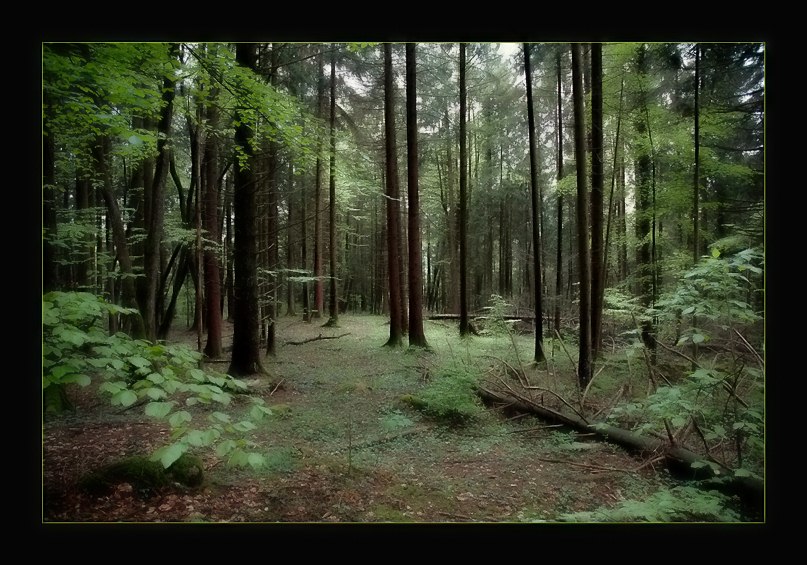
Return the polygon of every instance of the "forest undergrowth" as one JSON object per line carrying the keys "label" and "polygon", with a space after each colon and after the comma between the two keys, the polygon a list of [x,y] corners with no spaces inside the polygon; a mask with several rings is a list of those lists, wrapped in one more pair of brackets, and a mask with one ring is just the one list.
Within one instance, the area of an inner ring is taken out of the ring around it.
{"label": "forest undergrowth", "polygon": [[[174,480],[158,486],[144,485],[131,478],[120,478],[98,493],[84,488],[88,474],[129,456],[147,456],[177,437],[175,409],[170,423],[138,404],[112,407],[95,379],[89,386],[65,385],[73,410],[47,418],[44,429],[43,520],[51,522],[116,521],[139,522],[383,522],[736,521],[747,519],[736,499],[674,480],[656,455],[632,455],[622,448],[525,413],[482,404],[474,389],[481,383],[502,382],[517,386],[517,378],[507,372],[521,370],[542,403],[563,410],[561,399],[580,409],[581,398],[573,369],[574,343],[547,341],[548,362],[536,366],[523,363],[532,338],[492,324],[478,336],[460,340],[453,325],[440,320],[425,323],[431,350],[382,348],[389,323],[380,316],[345,315],[336,329],[281,316],[277,329],[282,344],[275,358],[264,359],[268,375],[244,380],[251,395],[237,394],[215,417],[242,425],[238,439],[217,439],[215,450],[205,440],[205,432],[185,431],[189,453],[199,456],[205,473],[202,485],[184,486]],[[647,382],[640,365],[614,343],[584,400],[587,414],[608,414],[621,399],[645,395]],[[183,411],[196,421],[212,413],[204,402],[187,405]],[[185,331],[173,334],[170,341],[194,346],[195,333]],[[264,417],[249,419],[256,406],[263,406]],[[220,363],[207,363],[204,369],[222,371]],[[244,445],[244,462],[233,456]],[[225,344],[233,328],[225,324]]]}

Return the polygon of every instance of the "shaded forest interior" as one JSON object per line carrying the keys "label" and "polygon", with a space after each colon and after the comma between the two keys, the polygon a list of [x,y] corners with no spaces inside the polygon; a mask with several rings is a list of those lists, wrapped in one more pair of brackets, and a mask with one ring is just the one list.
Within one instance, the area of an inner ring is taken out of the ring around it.
{"label": "shaded forest interior", "polygon": [[[764,473],[764,45],[752,43],[394,44],[242,43],[47,43],[43,45],[43,389],[46,414],[70,408],[70,389],[91,384],[121,408],[145,404],[146,415],[168,420],[175,436],[153,456],[167,467],[198,448],[211,447],[233,465],[260,467],[266,458],[244,438],[250,426],[197,429],[187,395],[223,408],[250,377],[283,386],[272,374],[281,350],[325,347],[353,334],[356,317],[387,319],[386,338],[367,347],[408,345],[450,381],[456,356],[438,358],[429,328],[453,327],[466,344],[507,336],[482,371],[475,356],[472,381],[453,378],[497,406],[509,403],[556,421],[631,430],[648,440],[641,452],[686,453],[685,466],[718,491],[760,503]],[[282,335],[279,321],[299,319],[310,327],[309,334]],[[258,419],[271,413],[271,399],[263,395],[250,414]],[[190,348],[176,349],[169,338],[189,331],[195,336]],[[414,392],[406,408],[429,413],[429,402]],[[570,379],[558,385],[560,357]]]}

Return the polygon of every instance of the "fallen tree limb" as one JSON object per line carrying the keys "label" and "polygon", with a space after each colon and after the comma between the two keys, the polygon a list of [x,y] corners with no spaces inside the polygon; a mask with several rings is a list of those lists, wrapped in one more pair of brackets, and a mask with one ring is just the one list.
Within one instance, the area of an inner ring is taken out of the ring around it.
{"label": "fallen tree limb", "polygon": [[690,466],[696,462],[704,461],[706,458],[680,446],[670,447],[664,441],[641,435],[631,431],[604,424],[589,424],[576,416],[562,414],[532,402],[511,390],[512,395],[479,386],[476,391],[482,399],[492,403],[506,404],[511,408],[532,413],[551,421],[560,423],[579,431],[590,433],[635,452],[655,454],[663,457],[668,468],[683,478],[696,480],[723,477],[727,482],[713,485],[715,489],[738,495],[748,504],[757,509],[764,508],[764,481],[751,477],[738,477],[733,475],[732,470],[718,464],[718,473],[709,465],[697,469]]}
{"label": "fallen tree limb", "polygon": [[323,336],[321,333],[318,337],[310,338],[300,341],[286,341],[285,344],[288,345],[300,345],[320,340],[337,339],[351,334],[348,332],[343,334],[335,336]]}
{"label": "fallen tree limb", "polygon": [[579,463],[567,460],[553,459],[535,457],[533,458],[539,461],[552,463],[565,464],[591,470],[592,473],[607,472],[621,472],[631,474],[635,472],[634,469],[624,469]]}

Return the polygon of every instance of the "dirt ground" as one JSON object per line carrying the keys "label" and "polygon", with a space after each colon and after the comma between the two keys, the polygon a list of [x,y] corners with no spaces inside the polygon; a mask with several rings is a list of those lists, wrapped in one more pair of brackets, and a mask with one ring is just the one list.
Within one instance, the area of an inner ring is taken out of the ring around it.
{"label": "dirt ground", "polygon": [[[481,336],[461,344],[451,324],[427,322],[426,331],[433,353],[383,348],[389,328],[383,317],[344,315],[338,328],[326,328],[291,317],[278,320],[278,356],[264,362],[270,376],[249,380],[253,394],[260,395],[274,411],[251,436],[268,462],[262,470],[229,468],[210,451],[199,451],[206,469],[206,481],[196,489],[176,485],[148,493],[137,492],[130,483],[122,483],[104,495],[91,495],[78,488],[78,479],[87,472],[128,455],[147,454],[170,440],[168,423],[146,417],[141,408],[122,411],[94,392],[95,385],[68,391],[77,409],[45,422],[43,434],[43,520],[49,522],[416,522],[420,523],[557,521],[564,513],[589,510],[647,496],[668,482],[665,473],[614,446],[561,430],[529,416],[506,414],[490,408],[475,423],[455,428],[431,421],[399,400],[404,394],[416,394],[442,363],[461,360],[484,366],[486,357],[509,347],[509,340]],[[173,334],[172,340],[195,344],[195,335],[184,331]],[[320,336],[343,336],[296,345],[286,343]],[[530,338],[517,338],[521,350],[530,351]],[[232,326],[225,325],[225,344],[231,342]],[[227,363],[210,363],[212,369],[226,371]]]}

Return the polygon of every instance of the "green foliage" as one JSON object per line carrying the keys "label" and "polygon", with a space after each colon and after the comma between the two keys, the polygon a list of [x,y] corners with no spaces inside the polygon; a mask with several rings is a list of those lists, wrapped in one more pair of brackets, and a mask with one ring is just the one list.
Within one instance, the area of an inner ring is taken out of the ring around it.
{"label": "green foliage", "polygon": [[[759,250],[747,249],[728,255],[721,253],[719,245],[712,245],[713,254],[703,258],[679,280],[677,288],[672,292],[664,294],[657,303],[656,309],[660,319],[665,321],[674,322],[681,316],[694,316],[702,320],[709,320],[724,330],[740,324],[746,324],[759,320],[760,316],[747,301],[749,294],[754,292],[762,272],[763,256]],[[703,331],[693,328],[679,341],[679,344],[690,340],[694,342],[703,341],[709,337]]]}
{"label": "green foliage", "polygon": [[[202,371],[198,366],[202,355],[181,345],[153,344],[144,340],[136,340],[121,332],[110,336],[102,329],[104,315],[108,313],[135,315],[136,311],[106,303],[103,299],[88,293],[68,293],[54,292],[43,296],[43,388],[74,383],[85,386],[94,378],[102,378],[98,391],[106,395],[113,406],[129,407],[140,401],[146,404],[143,413],[147,416],[168,421],[172,429],[172,443],[158,449],[152,456],[152,461],[158,461],[167,468],[193,448],[212,448],[227,455],[232,450],[237,456],[230,455],[229,462],[259,466],[263,461],[247,450],[253,446],[245,434],[258,428],[256,424],[272,413],[260,397],[247,396],[251,405],[245,419],[233,422],[229,414],[215,411],[208,415],[208,426],[203,428],[194,419],[194,414],[182,408],[193,406],[229,406],[235,394],[247,391],[247,384],[228,375]],[[216,445],[227,440],[227,448],[218,449]]]}
{"label": "green foliage", "polygon": [[704,490],[690,486],[679,486],[668,489],[662,489],[642,500],[626,500],[611,508],[602,507],[593,511],[564,514],[559,517],[559,521],[584,522],[690,522],[694,521],[717,522],[736,522],[741,520],[740,515],[731,507],[733,500],[714,490]]}
{"label": "green foliage", "polygon": [[497,294],[492,294],[489,302],[489,306],[482,308],[487,311],[487,315],[476,319],[481,320],[485,330],[496,335],[505,335],[509,333],[511,329],[508,323],[504,318],[512,308],[512,305],[506,301],[503,297]]}
{"label": "green foliage", "polygon": [[383,429],[388,432],[393,432],[397,430],[412,426],[414,423],[411,419],[406,416],[399,410],[395,410],[390,412],[379,418]]}
{"label": "green foliage", "polygon": [[437,374],[427,386],[422,389],[418,395],[413,397],[410,403],[434,419],[452,424],[463,424],[480,417],[484,412],[481,402],[475,392],[479,376],[462,367],[444,368]]}
{"label": "green foliage", "polygon": [[[711,360],[701,358],[697,368],[687,371],[682,379],[669,380],[646,397],[619,405],[610,413],[609,418],[622,425],[633,425],[641,434],[650,432],[666,435],[666,425],[677,431],[691,425],[698,444],[708,450],[731,446],[743,466],[733,471],[742,474],[761,473],[764,432],[764,415],[760,405],[764,388],[764,373],[737,356],[731,358],[718,356]],[[712,246],[712,253],[682,275],[675,290],[662,296],[655,310],[649,310],[645,315],[656,315],[661,325],[678,326],[697,317],[698,327],[684,325],[678,346],[688,343],[700,344],[713,340],[712,332],[740,328],[759,319],[759,315],[746,300],[761,276],[762,254],[755,249],[744,249],[730,254],[722,252],[738,242],[729,239]],[[705,458],[693,467],[711,466],[719,475],[722,467]],[[617,296],[616,302],[631,307],[631,301]],[[704,328],[704,320],[709,322],[710,332]],[[644,347],[637,341],[637,347]]]}

